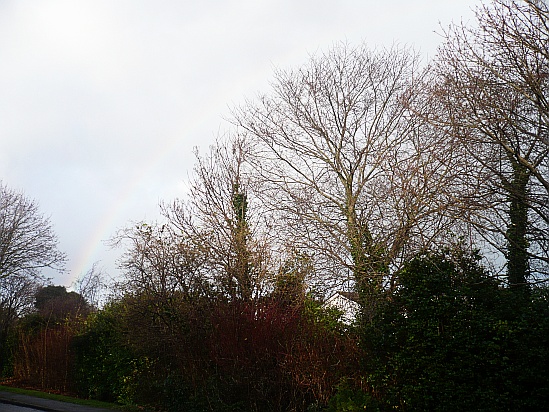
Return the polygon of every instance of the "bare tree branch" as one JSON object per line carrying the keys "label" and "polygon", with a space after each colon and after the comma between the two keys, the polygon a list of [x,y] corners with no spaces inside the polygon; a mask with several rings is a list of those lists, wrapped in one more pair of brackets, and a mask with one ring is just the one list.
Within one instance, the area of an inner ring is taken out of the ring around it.
{"label": "bare tree branch", "polygon": [[34,201],[27,198],[21,193],[10,189],[0,182],[0,278],[12,276],[39,276],[42,269],[49,268],[61,271],[66,260],[65,255],[58,250],[58,242],[49,219],[40,214],[38,206]]}

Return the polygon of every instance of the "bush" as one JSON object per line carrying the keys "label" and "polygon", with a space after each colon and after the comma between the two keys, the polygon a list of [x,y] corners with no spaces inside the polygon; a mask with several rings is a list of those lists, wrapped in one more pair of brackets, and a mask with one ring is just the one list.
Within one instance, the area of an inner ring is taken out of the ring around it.
{"label": "bush", "polygon": [[399,275],[400,286],[379,309],[371,324],[362,325],[362,345],[367,350],[363,362],[371,390],[387,409],[445,411],[461,411],[538,410],[547,407],[547,361],[539,353],[547,353],[548,348],[546,316],[548,307],[547,302],[533,297],[534,306],[511,290],[501,287],[479,264],[479,256],[458,251],[444,251],[420,256],[408,263]]}
{"label": "bush", "polygon": [[122,403],[132,403],[133,397],[135,376],[138,372],[139,361],[129,347],[125,343],[120,329],[121,315],[121,309],[117,304],[113,304],[92,315],[88,318],[83,331],[73,339],[72,346],[75,356],[76,385],[78,394],[84,397],[113,402],[118,401]]}
{"label": "bush", "polygon": [[338,385],[336,394],[331,398],[328,404],[327,412],[340,412],[379,411],[379,403],[368,393],[356,388],[353,388],[348,381],[344,380],[340,385]]}

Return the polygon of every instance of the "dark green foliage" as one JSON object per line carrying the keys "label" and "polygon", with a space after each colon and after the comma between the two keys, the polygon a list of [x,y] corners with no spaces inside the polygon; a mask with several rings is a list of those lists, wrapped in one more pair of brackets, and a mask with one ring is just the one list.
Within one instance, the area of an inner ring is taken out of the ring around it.
{"label": "dark green foliage", "polygon": [[132,379],[136,371],[137,359],[125,342],[120,329],[120,307],[116,304],[112,304],[101,311],[88,318],[83,332],[74,338],[72,348],[75,354],[76,376],[76,388],[79,395],[90,398],[107,401],[126,401],[132,399]]}
{"label": "dark green foliage", "polygon": [[39,315],[43,318],[50,321],[62,321],[69,317],[74,317],[80,315],[87,314],[90,310],[89,305],[81,295],[75,292],[68,292],[64,286],[46,286],[39,289],[35,296],[35,307]]}
{"label": "dark green foliage", "polygon": [[274,290],[272,294],[272,298],[281,304],[292,306],[302,304],[305,299],[306,286],[306,278],[310,276],[313,272],[313,266],[310,257],[300,252],[294,251],[290,256],[280,267],[274,282]]}
{"label": "dark green foliage", "polygon": [[249,243],[250,237],[250,231],[247,218],[247,214],[248,202],[246,193],[241,190],[238,184],[233,184],[232,205],[234,218],[230,226],[231,233],[230,240],[230,247],[231,251],[228,257],[227,276],[229,283],[229,289],[231,297],[246,300],[250,300],[253,292],[253,267],[251,259],[251,252]]}
{"label": "dark green foliage", "polygon": [[246,194],[241,191],[238,184],[233,185],[233,197],[232,201],[233,209],[235,214],[236,226],[246,226],[247,212],[248,205],[247,198]]}
{"label": "dark green foliage", "polygon": [[17,335],[13,329],[10,329],[8,334],[0,340],[0,363],[1,367],[0,374],[0,378],[8,378],[13,376],[13,354],[17,349],[18,345],[17,339]]}
{"label": "dark green foliage", "polygon": [[[506,359],[504,372],[506,393],[509,398],[509,410],[546,410],[549,404],[549,345],[549,289],[546,287],[538,289],[533,289],[528,301],[522,300],[522,305],[513,316],[507,316],[505,320],[500,321],[499,328],[499,342],[502,349],[502,354]],[[503,302],[507,311],[517,306],[515,297],[516,293],[507,293]]]}
{"label": "dark green foliage", "polygon": [[353,412],[366,411],[373,412],[380,411],[379,402],[373,398],[370,394],[358,389],[353,388],[347,381],[343,381],[340,385],[338,385],[336,394],[331,398],[328,404],[327,412]]}
{"label": "dark green foliage", "polygon": [[524,410],[531,406],[546,407],[547,385],[547,363],[539,354],[547,351],[547,322],[538,320],[540,315],[547,312],[547,300],[536,300],[535,305],[520,306],[525,302],[516,302],[515,295],[492,279],[478,263],[478,256],[456,251],[445,251],[420,256],[410,262],[400,273],[400,285],[394,296],[388,296],[385,304],[378,312],[372,323],[364,326],[363,343],[367,352],[364,362],[372,392],[390,409],[395,407],[404,410],[453,411],[473,410],[478,411]]}

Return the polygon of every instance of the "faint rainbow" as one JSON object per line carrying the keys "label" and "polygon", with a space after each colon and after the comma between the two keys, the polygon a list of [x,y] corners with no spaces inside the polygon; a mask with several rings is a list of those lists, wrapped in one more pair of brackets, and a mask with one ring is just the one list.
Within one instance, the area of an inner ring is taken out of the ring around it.
{"label": "faint rainbow", "polygon": [[133,197],[142,183],[154,168],[177,146],[180,141],[188,133],[186,132],[169,139],[167,143],[157,150],[151,157],[151,161],[130,179],[128,184],[101,218],[97,226],[80,252],[72,269],[69,281],[73,282],[90,270],[96,261],[94,258],[99,251],[107,247],[106,242],[115,235],[116,230],[121,229],[115,226],[121,213],[123,213],[125,206]]}
{"label": "faint rainbow", "polygon": [[[70,275],[70,281],[73,282],[92,268],[95,262],[94,257],[101,248],[106,247],[105,242],[111,238],[119,228],[115,227],[115,223],[127,204],[151,170],[159,164],[185,137],[197,132],[199,127],[207,117],[205,112],[204,115],[196,118],[193,126],[181,130],[169,139],[168,143],[159,148],[154,154],[147,167],[143,168],[130,182],[114,204],[103,215],[99,224],[78,256]],[[252,76],[247,76],[245,81],[254,84],[264,84],[272,79],[274,68],[297,67],[300,61],[304,64],[308,59],[307,54],[301,50],[291,49],[280,60],[280,64],[270,66],[267,71],[260,71]],[[239,100],[251,96],[242,95],[239,86],[242,87],[243,81],[229,86],[224,93],[219,95],[215,102],[214,106],[219,107],[225,105],[227,108],[230,104],[230,99],[226,100],[226,96],[232,96]],[[220,114],[218,123],[222,123],[222,115]],[[212,142],[204,142],[209,144],[214,142],[212,137]],[[188,147],[189,152],[194,148]],[[207,147],[201,147],[203,151]]]}

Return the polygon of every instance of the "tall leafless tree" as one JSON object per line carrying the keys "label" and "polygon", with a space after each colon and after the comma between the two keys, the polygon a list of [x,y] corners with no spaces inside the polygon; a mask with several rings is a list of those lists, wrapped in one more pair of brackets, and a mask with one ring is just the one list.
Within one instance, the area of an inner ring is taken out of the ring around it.
{"label": "tall leafless tree", "polygon": [[443,198],[446,191],[441,189],[453,171],[438,160],[439,154],[430,149],[427,137],[432,135],[432,129],[420,117],[412,115],[407,106],[415,98],[422,75],[418,55],[407,49],[396,47],[386,50],[370,50],[365,45],[355,48],[343,44],[322,55],[312,58],[308,64],[296,70],[276,72],[272,93],[234,110],[234,121],[254,145],[254,169],[264,180],[263,201],[278,214],[280,226],[277,231],[314,256],[319,266],[341,280],[349,272],[362,290],[379,291],[388,276],[406,256],[430,245],[452,230],[452,224],[442,218],[441,210],[452,198]]}
{"label": "tall leafless tree", "polygon": [[548,99],[549,63],[549,8],[545,1],[494,0],[476,10],[477,26],[471,27],[461,24],[451,26],[445,33],[446,40],[433,67],[437,77],[431,90],[434,108],[429,115],[432,121],[438,124],[446,144],[456,148],[463,156],[463,164],[469,161],[468,183],[476,187],[467,205],[473,213],[468,213],[477,230],[506,256],[509,283],[513,286],[526,285],[529,278],[537,275],[546,276],[549,272],[549,107]]}
{"label": "tall leafless tree", "polygon": [[164,213],[174,230],[179,231],[181,237],[191,244],[204,255],[206,276],[212,279],[213,284],[233,299],[249,300],[260,293],[269,274],[270,256],[265,227],[265,215],[258,210],[255,193],[255,188],[247,160],[250,148],[245,140],[236,135],[219,141],[211,147],[208,155],[201,155],[197,152],[197,160],[187,199],[176,201],[163,207]]}

